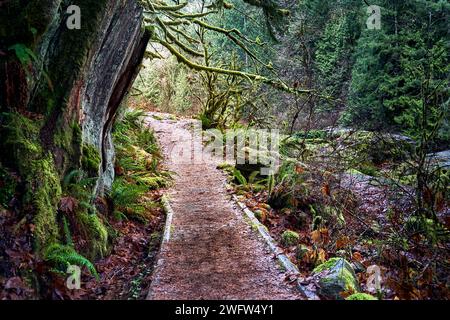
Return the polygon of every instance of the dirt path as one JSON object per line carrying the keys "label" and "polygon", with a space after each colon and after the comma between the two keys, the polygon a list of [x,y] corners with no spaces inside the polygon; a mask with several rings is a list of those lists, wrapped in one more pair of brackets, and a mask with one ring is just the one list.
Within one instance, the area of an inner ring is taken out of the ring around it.
{"label": "dirt path", "polygon": [[226,179],[223,173],[216,169],[218,161],[205,154],[203,163],[177,163],[180,155],[172,151],[184,146],[188,151],[191,141],[193,120],[187,120],[159,120],[149,117],[147,122],[155,129],[166,158],[168,169],[176,173],[175,184],[169,193],[170,203],[174,213],[173,217],[170,240],[163,245],[147,299],[187,299],[192,300],[211,299],[302,299],[294,286],[286,282],[286,274],[280,269],[274,256],[243,219],[240,211],[227,194],[225,188]]}

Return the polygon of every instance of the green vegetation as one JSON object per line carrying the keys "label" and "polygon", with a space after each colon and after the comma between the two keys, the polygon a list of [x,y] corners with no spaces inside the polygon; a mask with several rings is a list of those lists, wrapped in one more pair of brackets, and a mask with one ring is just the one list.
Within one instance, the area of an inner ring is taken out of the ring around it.
{"label": "green vegetation", "polygon": [[369,294],[363,293],[355,293],[357,294],[353,294],[346,298],[346,300],[378,300],[377,298]]}
{"label": "green vegetation", "polygon": [[109,196],[112,198],[117,216],[127,216],[143,221],[147,221],[151,212],[151,208],[159,205],[156,203],[152,203],[147,200],[143,201],[142,198],[149,191],[168,186],[170,178],[170,174],[166,172],[161,172],[158,165],[161,158],[160,152],[153,133],[150,128],[146,127],[143,122],[144,113],[141,111],[126,111],[122,120],[117,123],[114,129],[114,141],[116,145],[117,159],[116,167],[120,173],[114,182]]}
{"label": "green vegetation", "polygon": [[101,159],[98,151],[95,146],[88,144],[83,144],[82,147],[82,154],[81,163],[83,170],[85,170],[88,174],[92,176],[96,176],[98,175],[99,167],[100,167]]}
{"label": "green vegetation", "polygon": [[4,159],[6,165],[13,167],[17,167],[19,173],[24,179],[26,187],[26,191],[24,197],[24,205],[31,205],[34,211],[33,218],[33,222],[35,226],[33,234],[37,252],[41,252],[44,248],[58,239],[59,235],[56,220],[56,215],[57,207],[61,194],[61,188],[58,174],[54,165],[53,159],[50,153],[44,152],[39,142],[39,131],[41,124],[39,121],[33,121],[17,113],[2,114],[7,120],[5,125],[1,127],[2,136],[8,137],[1,142],[7,158]]}
{"label": "green vegetation", "polygon": [[87,259],[76,252],[73,247],[56,244],[52,244],[47,247],[44,254],[44,259],[48,262],[52,264],[59,272],[65,273],[69,265],[77,265],[81,267],[86,267],[90,273],[98,279],[98,275],[96,270],[93,264]]}
{"label": "green vegetation", "polygon": [[282,243],[286,246],[290,246],[295,245],[297,244],[299,240],[299,236],[298,233],[295,232],[290,230],[287,230],[283,232],[281,238],[282,236]]}
{"label": "green vegetation", "polygon": [[[56,27],[64,21],[68,1],[8,1],[0,4],[0,105],[0,209],[5,213],[5,238],[0,245],[5,267],[19,260],[8,253],[6,246],[27,243],[23,251],[30,263],[45,261],[55,273],[64,272],[69,264],[82,265],[98,278],[92,261],[110,255],[119,227],[133,223],[153,225],[161,194],[158,190],[170,186],[171,173],[160,170],[162,157],[153,131],[146,126],[142,109],[175,113],[200,120],[203,129],[217,129],[227,137],[227,129],[280,129],[281,148],[267,156],[259,150],[257,164],[222,164],[217,167],[229,173],[229,183],[295,261],[302,273],[318,276],[318,293],[330,299],[370,300],[374,297],[361,292],[354,271],[363,273],[366,266],[377,265],[391,277],[377,293],[378,299],[440,299],[448,297],[449,230],[447,214],[450,202],[449,173],[450,112],[449,103],[450,45],[448,27],[450,4],[443,0],[388,1],[375,0],[369,4],[381,7],[381,30],[370,30],[367,25],[367,0],[304,0],[300,1],[250,0],[175,1],[137,0],[144,10],[142,21],[134,20],[144,35],[139,41],[151,41],[145,52],[129,41],[118,51],[126,65],[101,60],[117,52],[105,53],[103,44],[115,39],[116,32],[102,28],[119,19],[136,3],[130,1],[80,0],[77,4],[83,13],[83,28],[72,32]],[[105,110],[94,110],[105,119],[94,131],[86,121],[92,108],[97,108],[97,92],[104,93]],[[130,111],[118,106],[135,74],[138,66],[144,66],[131,91],[135,103]],[[116,162],[109,164],[102,149],[112,127]],[[280,167],[270,176],[260,176],[264,162],[280,155]],[[134,299],[146,274],[141,271],[129,289]],[[1,280],[23,275],[23,262],[13,271],[0,275]],[[117,23],[120,32],[131,31],[131,23]],[[177,117],[153,115],[154,120],[175,121]],[[243,152],[249,155],[251,146],[244,146]],[[432,155],[441,151],[440,161]],[[153,235],[151,245],[158,241]]]}

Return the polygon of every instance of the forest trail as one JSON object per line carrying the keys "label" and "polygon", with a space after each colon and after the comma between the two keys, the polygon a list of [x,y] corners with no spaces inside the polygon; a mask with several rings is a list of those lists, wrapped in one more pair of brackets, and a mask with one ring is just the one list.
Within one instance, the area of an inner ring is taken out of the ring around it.
{"label": "forest trail", "polygon": [[170,238],[168,242],[163,243],[147,299],[217,300],[221,299],[238,300],[261,299],[303,299],[295,287],[286,280],[286,273],[281,270],[274,256],[243,219],[242,214],[226,193],[226,176],[215,168],[220,161],[207,154],[203,154],[203,163],[179,163],[180,153],[173,150],[191,150],[194,120],[171,120],[170,116],[158,114],[158,120],[149,115],[147,122],[155,131],[164,154],[166,166],[175,173],[174,185],[169,192],[170,204],[173,210],[173,217]]}

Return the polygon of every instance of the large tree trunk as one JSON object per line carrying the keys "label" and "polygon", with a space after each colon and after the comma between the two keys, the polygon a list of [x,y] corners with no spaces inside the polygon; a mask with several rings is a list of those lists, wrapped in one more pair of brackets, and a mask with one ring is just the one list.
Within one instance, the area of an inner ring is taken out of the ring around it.
{"label": "large tree trunk", "polygon": [[[81,145],[73,145],[72,141],[63,141],[68,145],[63,145],[54,139],[56,135],[64,135],[77,124],[82,128],[82,143],[94,146],[101,156],[101,165],[98,169],[99,175],[98,192],[111,185],[113,178],[113,149],[111,141],[111,128],[118,107],[135,76],[144,54],[148,38],[141,27],[142,9],[136,1],[94,0],[75,1],[81,9],[81,30],[69,30],[66,25],[68,2],[59,0],[35,1],[10,1],[0,3],[0,34],[6,36],[1,40],[0,91],[0,106],[2,111],[32,112],[44,116],[44,124],[41,129],[41,142],[45,148],[53,152],[56,166],[61,174],[76,166],[82,151]],[[21,64],[10,47],[19,44],[34,51],[36,59],[30,57],[31,63]],[[27,72],[31,75],[27,83]]]}
{"label": "large tree trunk", "polygon": [[[61,191],[46,174],[43,178],[39,175],[48,164],[60,180],[70,171],[82,168],[93,177],[98,177],[94,193],[99,195],[111,186],[114,178],[114,149],[112,144],[111,131],[119,106],[136,75],[144,55],[149,36],[141,26],[142,18],[142,9],[136,0],[125,1],[111,0],[81,0],[73,1],[51,0],[0,0],[0,112],[0,129],[2,153],[0,157],[0,163],[19,173],[31,194],[45,188],[47,194],[31,201],[36,207],[36,216],[46,219],[38,245],[47,245],[55,232],[48,231],[48,237],[44,228],[52,228]],[[69,30],[67,26],[67,7],[73,3],[81,8],[81,30]]]}

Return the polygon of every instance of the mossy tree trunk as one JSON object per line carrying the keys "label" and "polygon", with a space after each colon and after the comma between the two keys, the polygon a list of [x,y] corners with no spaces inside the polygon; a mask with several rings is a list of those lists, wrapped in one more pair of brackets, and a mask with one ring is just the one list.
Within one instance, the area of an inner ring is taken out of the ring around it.
{"label": "mossy tree trunk", "polygon": [[[16,172],[22,177],[26,192],[22,200],[24,206],[30,203],[33,213],[33,222],[36,226],[35,239],[38,251],[59,238],[56,221],[57,207],[61,193],[60,182],[69,171],[83,169],[98,180],[92,194],[100,195],[110,186],[114,177],[114,151],[111,138],[111,130],[119,106],[136,75],[145,51],[150,36],[141,28],[142,10],[137,1],[95,0],[81,0],[75,1],[53,0],[28,1],[23,0],[0,1],[0,128],[2,152],[0,156],[0,164]],[[68,6],[74,4],[81,8],[81,30],[68,30],[66,23]],[[83,168],[86,162],[90,168]]]}

